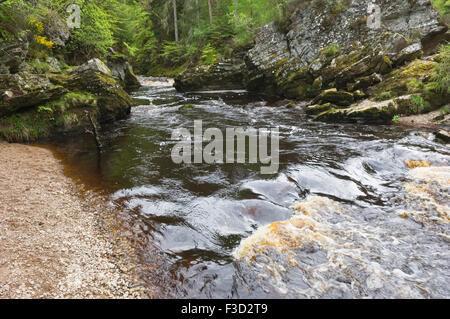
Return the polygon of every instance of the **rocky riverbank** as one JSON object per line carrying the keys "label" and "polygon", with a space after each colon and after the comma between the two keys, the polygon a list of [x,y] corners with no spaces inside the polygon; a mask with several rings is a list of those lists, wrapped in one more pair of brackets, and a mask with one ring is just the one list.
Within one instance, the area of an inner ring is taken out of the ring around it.
{"label": "rocky riverbank", "polygon": [[6,143],[0,141],[0,298],[145,298],[151,295],[141,284],[134,269],[133,247],[121,239],[120,227],[103,200],[94,194],[81,195],[79,187],[63,174],[63,167],[49,150],[33,146]]}
{"label": "rocky riverbank", "polygon": [[206,70],[201,68],[187,71],[175,80],[177,90],[184,91],[221,87],[225,89],[239,87],[269,95],[309,102],[308,112],[315,120],[331,122],[370,123],[390,123],[394,117],[422,114],[442,108],[443,113],[449,109],[444,107],[450,99],[448,76],[450,60],[450,48],[441,46],[450,40],[448,26],[429,0],[413,1],[377,1],[375,8],[371,1],[334,1],[313,0],[298,2],[291,15],[284,21],[273,22],[261,28],[255,37],[254,43],[245,54],[240,54],[230,60],[220,61]]}

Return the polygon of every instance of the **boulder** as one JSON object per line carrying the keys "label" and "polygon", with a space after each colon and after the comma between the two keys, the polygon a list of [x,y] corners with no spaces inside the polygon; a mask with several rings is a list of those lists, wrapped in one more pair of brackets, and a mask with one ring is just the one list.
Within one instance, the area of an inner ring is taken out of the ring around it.
{"label": "boulder", "polygon": [[414,113],[410,109],[414,102],[414,97],[410,95],[406,95],[397,98],[384,101],[374,101],[367,99],[359,103],[357,103],[347,108],[332,108],[317,115],[314,119],[318,121],[331,122],[365,123],[376,123],[385,124],[390,123],[395,115],[407,114]]}
{"label": "boulder", "polygon": [[99,59],[93,59],[69,73],[40,75],[34,74],[26,74],[0,75],[0,92],[4,92],[0,101],[0,135],[9,141],[32,141],[68,133],[81,133],[91,127],[91,118],[96,124],[110,122],[126,117],[130,112],[133,100],[117,81],[113,78],[109,69]]}
{"label": "boulder", "polygon": [[71,73],[69,78],[65,82],[65,86],[71,90],[88,92],[96,95],[98,99],[97,103],[100,113],[99,122],[110,122],[125,117],[131,112],[132,100],[128,93],[123,88],[119,82],[114,79],[110,70],[103,62],[98,59],[93,59],[80,66]]}
{"label": "boulder", "polygon": [[347,88],[349,91],[353,91],[357,90],[366,89],[369,87],[379,83],[383,80],[382,76],[379,74],[375,73],[368,76],[357,78],[355,82],[347,84]]}
{"label": "boulder", "polygon": [[141,85],[138,79],[134,73],[132,67],[125,57],[115,55],[114,51],[110,48],[110,53],[107,60],[107,65],[111,72],[113,77],[128,91],[132,91],[137,89],[141,87]]}
{"label": "boulder", "polygon": [[111,71],[100,59],[96,58],[94,58],[85,63],[77,68],[73,71],[73,74],[78,75],[80,75],[90,73],[96,73],[103,74],[108,76],[112,76],[112,72]]}
{"label": "boulder", "polygon": [[396,55],[394,60],[392,61],[397,64],[401,64],[408,61],[411,61],[422,56],[423,52],[422,48],[422,44],[420,42],[416,42],[403,49]]}
{"label": "boulder", "polygon": [[343,106],[347,106],[351,105],[354,101],[354,97],[353,94],[345,91],[339,91],[335,88],[327,90],[324,91],[313,100],[313,103],[328,102],[333,103],[337,105]]}
{"label": "boulder", "polygon": [[54,85],[43,75],[33,75],[29,74],[25,75],[13,74],[8,75],[0,75],[0,90],[8,93],[0,102],[0,116],[8,115],[23,109],[38,105],[44,104],[49,101],[57,99],[66,93],[66,91],[61,85]]}
{"label": "boulder", "polygon": [[63,87],[59,86],[53,86],[46,89],[42,88],[25,94],[9,97],[11,98],[3,99],[0,103],[0,116],[11,114],[17,111],[38,105],[42,105],[50,101],[59,99],[61,97],[67,92]]}
{"label": "boulder", "polygon": [[337,106],[330,104],[332,103],[328,103],[320,105],[321,104],[319,104],[308,106],[305,110],[306,113],[310,115],[316,115],[324,112],[336,107]]}
{"label": "boulder", "polygon": [[244,67],[244,61],[241,59],[227,59],[210,66],[203,66],[188,70],[179,76],[175,78],[175,88],[179,91],[184,92],[200,90],[227,90],[244,89],[244,75],[242,71]]}

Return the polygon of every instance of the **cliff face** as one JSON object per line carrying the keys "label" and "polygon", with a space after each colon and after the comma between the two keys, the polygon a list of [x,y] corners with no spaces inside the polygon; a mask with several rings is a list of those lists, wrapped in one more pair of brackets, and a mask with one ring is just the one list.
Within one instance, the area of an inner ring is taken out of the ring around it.
{"label": "cliff face", "polygon": [[248,53],[246,60],[249,74],[247,86],[253,90],[295,98],[315,96],[320,89],[333,87],[344,88],[349,84],[357,82],[359,77],[366,76],[375,73],[386,74],[399,65],[420,56],[424,53],[431,53],[436,47],[436,37],[442,36],[448,29],[440,24],[439,13],[433,8],[429,0],[410,1],[406,0],[391,1],[387,0],[379,0],[374,7],[371,1],[336,1],[331,4],[324,0],[314,1],[304,1],[287,22],[284,28],[273,23],[262,28],[256,37],[254,46]]}
{"label": "cliff face", "polygon": [[312,100],[312,105],[307,111],[323,120],[387,122],[395,115],[420,113],[439,107],[448,100],[448,95],[432,91],[432,79],[437,56],[433,56],[450,37],[447,26],[441,22],[440,16],[429,0],[374,0],[305,0],[296,2],[296,7],[289,19],[272,23],[261,28],[256,35],[253,47],[248,50],[244,58],[245,63],[234,69],[233,77],[220,75],[217,67],[210,67],[216,74],[209,71],[190,71],[176,79],[176,87],[181,90],[186,88],[205,89],[211,86],[229,88],[238,71],[242,76],[240,86],[248,90],[291,99]]}

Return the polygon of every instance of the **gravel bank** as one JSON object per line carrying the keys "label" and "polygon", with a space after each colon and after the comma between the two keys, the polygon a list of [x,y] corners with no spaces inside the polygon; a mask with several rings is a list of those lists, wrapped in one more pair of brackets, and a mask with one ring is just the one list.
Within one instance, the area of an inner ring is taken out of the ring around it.
{"label": "gravel bank", "polygon": [[64,175],[62,166],[49,150],[28,145],[10,144],[0,141],[0,299],[5,298],[140,298],[151,297],[151,293],[143,287],[134,270],[132,246],[120,237],[120,227],[102,199],[94,194],[83,194],[77,185]]}

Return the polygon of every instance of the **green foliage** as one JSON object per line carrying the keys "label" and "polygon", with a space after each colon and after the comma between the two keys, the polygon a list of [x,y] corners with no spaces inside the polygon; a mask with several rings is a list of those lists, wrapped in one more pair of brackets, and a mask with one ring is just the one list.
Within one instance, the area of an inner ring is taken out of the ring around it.
{"label": "green foliage", "polygon": [[442,16],[446,16],[450,15],[450,0],[431,0],[432,4],[438,9]]}
{"label": "green foliage", "polygon": [[430,106],[428,102],[424,100],[424,98],[418,95],[413,95],[411,98],[412,105],[412,109],[411,110],[413,114],[420,114],[425,112],[429,107]]}
{"label": "green foliage", "polygon": [[219,54],[217,50],[209,43],[203,48],[203,49],[201,57],[202,61],[203,64],[207,65],[211,65],[217,62]]}
{"label": "green foliage", "polygon": [[416,78],[412,78],[407,84],[407,89],[409,93],[415,93],[419,92],[423,90],[424,86],[423,82],[420,79]]}
{"label": "green foliage", "polygon": [[448,105],[447,105],[443,107],[438,111],[440,111],[440,115],[442,116],[446,116],[446,115],[450,114],[450,106]]}
{"label": "green foliage", "polygon": [[391,99],[393,96],[392,92],[390,91],[384,91],[386,92],[381,92],[381,93],[377,95],[375,99],[378,101],[382,101]]}
{"label": "green foliage", "polygon": [[394,124],[398,124],[398,123],[401,118],[401,116],[399,115],[395,115],[392,120],[393,125]]}
{"label": "green foliage", "polygon": [[183,45],[179,43],[172,41],[166,41],[162,49],[161,57],[165,58],[165,63],[175,63],[175,66],[185,62],[197,50],[194,46],[190,45]]}
{"label": "green foliage", "polygon": [[115,41],[113,37],[113,23],[110,21],[114,21],[111,15],[94,1],[85,1],[82,7],[82,24],[81,28],[75,28],[72,32],[70,41],[66,46],[66,52],[72,55],[72,57],[77,59],[82,58],[83,60],[97,56],[102,56],[106,53],[107,49],[113,45]]}
{"label": "green foliage", "polygon": [[31,6],[28,2],[16,0],[10,0],[0,5],[0,42],[8,41],[18,39],[23,37],[27,28],[26,13],[31,12]]}
{"label": "green foliage", "polygon": [[324,54],[328,57],[332,57],[336,55],[340,50],[339,46],[335,44],[332,45],[328,47],[324,50]]}
{"label": "green foliage", "polygon": [[450,45],[442,46],[438,60],[438,62],[435,67],[435,72],[432,79],[434,83],[434,89],[438,92],[445,95],[450,95]]}

